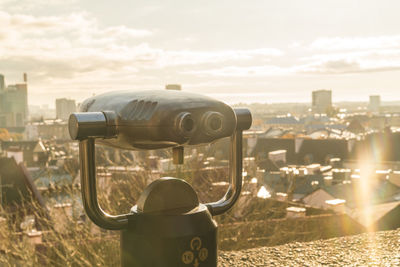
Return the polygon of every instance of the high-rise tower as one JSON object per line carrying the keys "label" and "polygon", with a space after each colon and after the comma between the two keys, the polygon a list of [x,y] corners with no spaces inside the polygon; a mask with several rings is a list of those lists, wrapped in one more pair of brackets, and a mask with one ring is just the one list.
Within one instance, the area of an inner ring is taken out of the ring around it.
{"label": "high-rise tower", "polygon": [[312,92],[312,109],[314,113],[326,113],[328,109],[332,107],[332,91],[330,90],[318,90]]}
{"label": "high-rise tower", "polygon": [[3,91],[5,88],[5,82],[4,75],[0,74],[0,91]]}

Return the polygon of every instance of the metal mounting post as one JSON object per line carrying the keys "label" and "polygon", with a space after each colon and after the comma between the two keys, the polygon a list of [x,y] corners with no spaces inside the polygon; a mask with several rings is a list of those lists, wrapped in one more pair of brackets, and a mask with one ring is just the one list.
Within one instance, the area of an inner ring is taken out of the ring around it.
{"label": "metal mounting post", "polygon": [[108,214],[102,210],[98,202],[97,196],[96,179],[95,154],[95,138],[89,138],[79,141],[80,165],[81,187],[83,205],[88,216],[95,224],[102,228],[110,230],[120,230],[126,227],[128,224],[127,214],[119,215],[116,216]]}

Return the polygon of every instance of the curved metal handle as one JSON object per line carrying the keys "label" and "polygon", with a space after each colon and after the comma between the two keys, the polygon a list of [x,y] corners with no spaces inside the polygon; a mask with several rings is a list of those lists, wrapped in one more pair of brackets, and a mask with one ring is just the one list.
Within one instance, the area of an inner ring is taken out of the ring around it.
{"label": "curved metal handle", "polygon": [[95,138],[90,138],[79,141],[80,167],[81,185],[82,197],[82,201],[86,212],[89,218],[98,226],[109,230],[120,230],[124,228],[128,225],[128,221],[127,214],[114,216],[106,213],[101,208],[98,202],[97,196],[96,179],[95,154]]}
{"label": "curved metal handle", "polygon": [[230,183],[229,187],[225,195],[219,201],[211,203],[206,204],[210,212],[213,216],[221,214],[229,210],[235,203],[239,197],[241,192],[242,186],[242,131],[237,129],[231,137],[230,158],[229,166],[230,165],[229,171]]}

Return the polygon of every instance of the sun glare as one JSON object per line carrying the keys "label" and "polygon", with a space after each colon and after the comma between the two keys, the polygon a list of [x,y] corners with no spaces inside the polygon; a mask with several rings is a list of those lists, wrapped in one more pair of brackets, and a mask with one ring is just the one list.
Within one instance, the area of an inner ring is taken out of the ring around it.
{"label": "sun glare", "polygon": [[374,188],[377,182],[377,178],[374,174],[375,172],[372,160],[364,156],[360,161],[360,178],[358,183],[353,183],[353,188],[355,196],[356,205],[356,209],[360,211],[361,220],[366,228],[367,231],[370,232],[375,231],[374,220],[374,215],[372,210],[373,200],[373,194]]}
{"label": "sun glare", "polygon": [[261,187],[258,192],[257,195],[258,198],[264,198],[262,199],[270,198],[271,196],[271,195],[264,186],[261,186]]}

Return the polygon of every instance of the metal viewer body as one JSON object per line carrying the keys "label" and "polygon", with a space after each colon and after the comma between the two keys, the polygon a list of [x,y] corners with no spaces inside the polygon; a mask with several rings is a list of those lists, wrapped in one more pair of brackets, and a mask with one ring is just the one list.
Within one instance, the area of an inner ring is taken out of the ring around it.
{"label": "metal viewer body", "polygon": [[[93,222],[104,229],[121,230],[122,266],[217,266],[217,226],[212,216],[224,213],[234,205],[240,194],[242,182],[242,132],[251,126],[251,113],[246,109],[233,109],[224,103],[208,97],[179,91],[127,91],[109,93],[90,98],[81,105],[81,112],[71,114],[69,121],[69,130],[72,139],[79,140],[82,198],[86,213]],[[180,179],[169,177],[158,179],[146,187],[135,206],[128,213],[120,215],[110,215],[102,210],[97,200],[95,154],[95,142],[118,148],[135,150],[144,149],[175,148],[178,162],[182,163],[182,148],[186,146],[210,143],[225,137],[231,137],[230,162],[230,186],[224,197],[217,202],[204,204],[199,203],[197,196],[191,185]]]}

